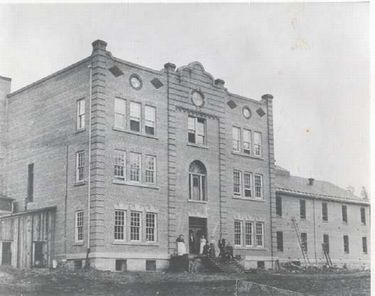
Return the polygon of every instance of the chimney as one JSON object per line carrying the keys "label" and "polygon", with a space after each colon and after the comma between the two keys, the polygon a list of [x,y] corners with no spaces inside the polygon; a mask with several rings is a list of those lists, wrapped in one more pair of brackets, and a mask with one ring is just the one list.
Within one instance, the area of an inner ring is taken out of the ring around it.
{"label": "chimney", "polygon": [[314,183],[314,178],[308,178],[308,184],[312,186]]}

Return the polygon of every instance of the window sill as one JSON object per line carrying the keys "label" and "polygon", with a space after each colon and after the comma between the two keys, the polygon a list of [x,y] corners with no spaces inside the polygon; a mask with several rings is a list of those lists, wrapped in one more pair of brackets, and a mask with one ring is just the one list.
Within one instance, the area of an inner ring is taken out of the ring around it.
{"label": "window sill", "polygon": [[188,202],[202,204],[206,204],[209,202],[207,201],[194,200],[190,200],[189,198]]}
{"label": "window sill", "polygon": [[234,246],[234,249],[241,250],[254,250],[265,251],[268,250],[264,247],[244,246]]}
{"label": "window sill", "polygon": [[123,185],[138,187],[151,189],[158,190],[161,188],[159,187],[154,185],[150,185],[139,183],[126,181],[115,179],[114,179],[112,183],[114,184]]}
{"label": "window sill", "polygon": [[113,241],[112,244],[115,245],[123,245],[140,246],[153,246],[157,247],[161,245],[160,244],[156,242],[145,242],[137,241],[133,242],[125,241]]}
{"label": "window sill", "polygon": [[86,131],[86,128],[84,128],[76,130],[74,134],[78,134]]}
{"label": "window sill", "polygon": [[242,152],[236,151],[232,151],[232,154],[235,155],[249,158],[254,159],[260,160],[264,161],[264,158],[260,156],[256,156],[247,154]]}
{"label": "window sill", "polygon": [[151,135],[145,134],[141,132],[137,132],[129,130],[123,129],[116,127],[111,128],[115,131],[126,133],[138,136],[149,138],[153,139],[158,140],[158,137],[154,136],[156,135]]}
{"label": "window sill", "polygon": [[86,183],[86,180],[81,180],[83,181],[76,181],[74,184],[74,186],[81,186],[86,185],[87,181]]}
{"label": "window sill", "polygon": [[260,199],[250,198],[246,198],[241,196],[237,196],[235,195],[231,198],[238,200],[250,201],[259,202],[265,202],[265,199]]}
{"label": "window sill", "polygon": [[196,148],[208,149],[210,148],[206,145],[201,144],[187,143],[187,146],[195,147]]}

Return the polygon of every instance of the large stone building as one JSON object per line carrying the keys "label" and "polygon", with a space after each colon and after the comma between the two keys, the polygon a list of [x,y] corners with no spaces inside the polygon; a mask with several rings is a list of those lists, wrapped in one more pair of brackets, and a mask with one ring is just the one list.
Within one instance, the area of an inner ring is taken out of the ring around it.
{"label": "large stone building", "polygon": [[[286,248],[288,225],[283,225],[276,214],[276,193],[285,194],[276,187],[273,136],[272,95],[264,95],[259,101],[230,93],[224,86],[224,80],[213,78],[198,61],[179,68],[168,62],[162,70],[154,70],[116,58],[107,50],[105,41],[96,40],[91,56],[19,90],[10,93],[10,78],[0,77],[0,191],[5,213],[0,219],[1,263],[20,267],[51,266],[53,261],[74,263],[78,267],[87,262],[98,269],[115,270],[150,270],[167,268],[170,257],[176,252],[176,236],[184,234],[189,253],[197,253],[199,239],[203,234],[209,241],[224,238],[234,244],[235,254],[241,256],[245,268],[260,266],[272,267],[274,260],[286,256],[295,258],[295,253],[279,252],[277,248],[280,227],[285,227],[284,243]],[[361,201],[362,206],[368,211],[368,203]],[[289,247],[298,250],[298,244]]]}

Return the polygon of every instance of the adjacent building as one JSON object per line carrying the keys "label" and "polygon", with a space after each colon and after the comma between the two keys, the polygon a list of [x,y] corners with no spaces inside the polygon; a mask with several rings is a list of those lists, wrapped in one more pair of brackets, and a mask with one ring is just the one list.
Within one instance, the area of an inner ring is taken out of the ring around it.
{"label": "adjacent building", "polygon": [[[163,69],[156,70],[131,63],[115,57],[108,51],[106,41],[96,40],[90,56],[64,69],[19,90],[10,92],[10,78],[0,77],[0,186],[2,213],[0,220],[1,263],[23,268],[52,266],[54,262],[72,265],[78,268],[86,264],[102,270],[157,270],[167,268],[170,258],[176,251],[176,238],[183,233],[189,254],[197,254],[199,242],[203,235],[209,242],[224,238],[234,246],[235,255],[241,256],[245,268],[261,267],[272,268],[276,259],[298,259],[298,246],[288,223],[293,207],[283,209],[284,216],[278,218],[280,195],[284,206],[302,197],[280,187],[274,158],[272,96],[267,94],[256,100],[233,94],[224,87],[224,80],[214,78],[198,61],[178,68],[172,63],[165,64]],[[314,229],[319,224],[311,224],[310,202],[315,202],[318,208],[321,199],[302,191],[306,195],[306,222],[308,226],[308,247],[315,232],[315,248],[309,246],[309,256],[318,262],[321,258],[318,243],[320,236],[326,233],[334,240],[333,229]],[[369,202],[348,200],[347,204],[349,222],[345,229],[350,241],[355,239],[352,232],[356,226],[361,228],[361,237],[369,242],[367,226],[354,224],[354,207],[363,207],[368,220]],[[353,243],[347,257],[354,261],[359,258]],[[339,202],[328,198],[330,216],[335,206]],[[366,261],[367,257],[361,254],[361,260]]]}

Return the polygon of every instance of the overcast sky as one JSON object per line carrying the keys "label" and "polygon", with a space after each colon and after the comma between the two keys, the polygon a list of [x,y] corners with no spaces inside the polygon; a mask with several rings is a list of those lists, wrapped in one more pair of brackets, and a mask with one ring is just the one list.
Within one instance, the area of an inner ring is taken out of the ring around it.
{"label": "overcast sky", "polygon": [[11,77],[13,91],[90,55],[92,41],[102,39],[108,42],[108,48],[114,56],[160,70],[166,62],[174,62],[178,67],[198,59],[214,77],[224,79],[229,91],[256,99],[267,93],[274,94],[275,157],[278,164],[291,170],[292,174],[330,181],[345,188],[352,184],[358,194],[362,185],[369,186],[369,62],[368,3],[263,4],[99,4],[34,4],[0,5],[0,75]]}

